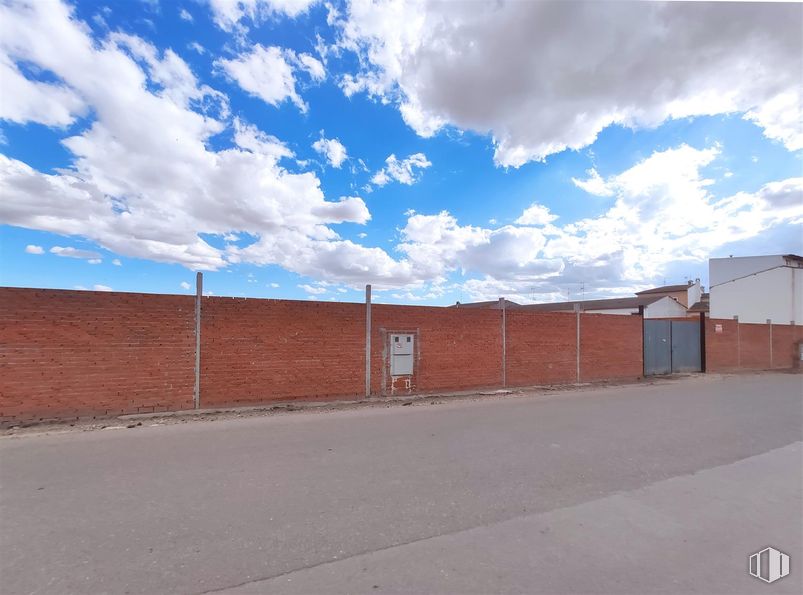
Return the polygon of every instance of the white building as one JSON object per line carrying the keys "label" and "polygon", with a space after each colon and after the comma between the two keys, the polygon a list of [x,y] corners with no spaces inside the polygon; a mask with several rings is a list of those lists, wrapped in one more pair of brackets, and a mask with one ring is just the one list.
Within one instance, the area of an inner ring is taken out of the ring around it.
{"label": "white building", "polygon": [[803,324],[803,257],[795,255],[771,255],[767,256],[717,258],[709,260],[710,306],[710,317],[728,319],[738,316],[740,322],[751,323],[764,323],[769,319],[775,324]]}

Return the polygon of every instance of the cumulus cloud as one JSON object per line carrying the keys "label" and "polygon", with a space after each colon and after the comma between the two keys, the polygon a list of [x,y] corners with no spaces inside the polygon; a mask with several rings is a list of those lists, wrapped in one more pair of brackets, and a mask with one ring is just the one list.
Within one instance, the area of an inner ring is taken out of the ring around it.
{"label": "cumulus cloud", "polygon": [[220,68],[245,91],[271,105],[276,106],[282,102],[289,99],[303,112],[307,111],[307,106],[297,92],[292,62],[289,58],[288,51],[278,47],[266,47],[256,44],[249,53],[243,54],[233,59],[219,59],[214,64]]}
{"label": "cumulus cloud", "polygon": [[679,262],[702,263],[722,246],[750,240],[789,226],[803,224],[803,178],[792,178],[766,184],[754,192],[741,192],[722,198],[715,197],[709,189],[713,182],[702,173],[721,154],[718,146],[699,149],[683,145],[675,148],[657,152],[626,170],[601,181],[615,199],[614,204],[601,216],[583,219],[559,227],[551,226],[537,258],[560,259],[564,266],[558,278],[501,276],[488,268],[481,278],[468,280],[463,288],[476,299],[490,299],[502,295],[528,301],[566,299],[566,287],[573,287],[577,292],[582,284],[598,294],[628,293],[636,286],[647,284],[664,274],[669,266]]}
{"label": "cumulus cloud", "polygon": [[314,295],[321,295],[327,293],[328,289],[326,287],[318,285],[315,286],[307,284],[301,284],[297,286],[302,289],[309,294]]}
{"label": "cumulus cloud", "polygon": [[44,253],[44,249],[40,246],[36,245],[27,245],[25,249],[25,252],[29,254],[40,255]]}
{"label": "cumulus cloud", "polygon": [[[354,196],[327,202],[314,172],[290,173],[280,162],[293,154],[281,141],[238,119],[229,120],[227,97],[198,82],[188,65],[170,49],[162,52],[140,38],[118,32],[96,41],[65,3],[15,2],[0,5],[0,56],[8,63],[24,62],[46,72],[69,92],[63,106],[64,113],[72,113],[74,96],[90,107],[95,119],[83,129],[69,134],[61,141],[73,157],[70,165],[52,173],[44,173],[17,159],[0,154],[0,221],[6,224],[89,238],[104,248],[122,255],[181,264],[193,269],[218,269],[228,265],[230,257],[241,262],[246,255],[265,265],[278,258],[288,270],[321,271],[306,263],[297,264],[269,249],[289,239],[309,261],[324,260],[344,248],[332,226],[341,222],[365,223],[371,218],[363,199]],[[212,246],[200,234],[222,236],[241,231],[256,239],[248,252]],[[360,258],[363,276],[375,269],[385,272],[389,258],[383,251],[377,264],[369,251]],[[208,139],[227,129],[233,131],[234,146],[212,150]],[[54,126],[54,118],[45,113],[37,122]],[[347,249],[360,252],[362,247],[354,245]]]}
{"label": "cumulus cloud", "polygon": [[321,133],[321,138],[313,143],[312,148],[318,153],[325,157],[329,164],[336,168],[340,168],[347,157],[347,152],[345,147],[337,138],[326,139],[322,130]]}
{"label": "cumulus cloud", "polygon": [[377,186],[383,186],[392,181],[396,181],[403,184],[411,185],[419,180],[421,175],[421,170],[428,168],[432,165],[423,153],[417,153],[400,160],[393,153],[387,158],[385,167],[375,173],[371,179],[371,183]]}
{"label": "cumulus cloud", "polygon": [[[662,273],[668,263],[686,259],[699,263],[722,245],[770,233],[774,228],[803,220],[800,178],[784,180],[722,198],[713,193],[707,169],[719,156],[721,148],[681,146],[655,153],[629,168],[605,177],[594,171],[575,183],[589,191],[610,196],[612,205],[602,215],[558,225],[554,215],[541,205],[531,205],[513,225],[487,227],[462,224],[448,212],[410,213],[392,252],[341,238],[336,230],[339,223],[365,224],[371,216],[363,199],[353,195],[326,199],[317,176],[296,163],[288,169],[294,153],[285,143],[248,122],[229,116],[227,97],[198,81],[190,68],[174,51],[158,49],[140,38],[118,32],[97,40],[64,3],[0,3],[0,58],[23,73],[48,72],[46,82],[68,92],[48,94],[59,106],[23,114],[12,112],[8,119],[21,123],[32,121],[55,128],[71,158],[67,166],[45,173],[20,160],[0,154],[0,222],[70,236],[82,236],[117,254],[201,269],[220,269],[235,263],[278,266],[305,277],[356,287],[370,281],[378,289],[403,287],[410,293],[427,296],[444,289],[451,274],[465,275],[464,290],[473,296],[560,295],[561,283],[586,283],[602,292],[635,285]],[[422,152],[400,159],[391,154],[372,182],[413,184],[431,163]],[[93,119],[79,130],[59,129],[83,110]],[[56,247],[61,255],[100,261],[98,253],[75,255],[76,248]],[[385,93],[385,82],[377,71],[375,79],[355,80]],[[411,110],[428,109],[424,89],[418,103],[402,97]],[[445,33],[473,16],[444,21]],[[505,91],[506,62],[498,61],[501,91]],[[775,121],[755,103],[752,117]],[[558,138],[566,132],[561,125],[541,132]],[[463,93],[465,101],[485,102],[485,96]],[[421,56],[422,71],[440,57]],[[404,61],[392,81],[400,80],[407,65]],[[580,114],[586,105],[582,94],[575,108]],[[503,17],[510,8],[504,3],[496,9]],[[516,25],[501,45],[520,32]],[[453,3],[443,3],[438,10],[451,11]],[[492,12],[488,18],[493,26],[500,15]],[[461,84],[458,66],[451,75]],[[533,129],[525,118],[520,130]],[[477,56],[466,46],[469,62]],[[426,21],[427,6],[417,20]],[[554,122],[565,122],[561,111]],[[217,140],[233,138],[227,146]],[[543,114],[535,109],[534,122]]]}
{"label": "cumulus cloud", "polygon": [[247,19],[253,22],[258,23],[274,15],[281,15],[293,18],[305,13],[317,0],[208,0],[216,24],[225,31],[231,31],[241,25],[240,21]]}
{"label": "cumulus cloud", "polygon": [[299,67],[308,73],[312,80],[320,82],[326,78],[326,74],[324,66],[320,61],[309,54],[303,53],[296,55],[296,61]]}
{"label": "cumulus cloud", "polygon": [[20,123],[36,122],[51,126],[68,126],[79,116],[85,113],[87,106],[78,94],[64,85],[28,79],[20,71],[16,64],[6,55],[0,54],[0,78],[3,82],[3,91],[0,95],[0,119],[8,120]]}
{"label": "cumulus cloud", "polygon": [[516,219],[515,223],[519,225],[526,225],[543,226],[550,223],[558,218],[558,216],[550,212],[549,208],[544,205],[534,203],[525,210],[520,217]]}
{"label": "cumulus cloud", "polygon": [[609,188],[595,168],[587,170],[587,178],[585,179],[572,178],[572,182],[578,187],[590,194],[598,196],[612,196],[614,192],[613,189]]}
{"label": "cumulus cloud", "polygon": [[105,285],[99,284],[97,284],[93,285],[93,291],[110,292],[114,290],[110,287]]}
{"label": "cumulus cloud", "polygon": [[360,67],[339,81],[346,94],[365,93],[396,105],[406,123],[425,138],[447,125],[493,135],[497,165],[517,167],[568,148],[578,149],[593,143],[600,131],[613,124],[635,127],[654,127],[669,119],[705,115],[740,113],[763,128],[765,135],[795,149],[803,146],[800,111],[803,82],[803,40],[800,35],[803,7],[799,4],[581,1],[497,2],[479,5],[431,0],[377,2],[351,0],[344,14],[334,18],[340,33],[338,49],[357,53]]}
{"label": "cumulus cloud", "polygon": [[181,289],[185,290],[189,290],[191,287],[190,283],[185,281],[182,281],[180,284]]}
{"label": "cumulus cloud", "polygon": [[101,255],[95,251],[91,251],[69,247],[54,246],[50,250],[51,253],[58,256],[72,258],[87,260],[90,264],[99,264],[102,260]]}
{"label": "cumulus cloud", "polygon": [[193,19],[194,20],[192,15],[189,11],[184,8],[182,8],[179,13],[179,17],[183,20],[189,22],[193,22]]}
{"label": "cumulus cloud", "polygon": [[120,259],[119,259],[116,258],[111,261],[113,266],[122,266],[122,263]]}

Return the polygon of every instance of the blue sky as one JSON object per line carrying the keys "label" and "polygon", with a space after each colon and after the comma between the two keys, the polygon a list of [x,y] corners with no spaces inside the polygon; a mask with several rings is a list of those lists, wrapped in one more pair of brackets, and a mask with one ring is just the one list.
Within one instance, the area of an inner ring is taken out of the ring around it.
{"label": "blue sky", "polygon": [[196,269],[204,271],[206,289],[213,295],[359,301],[366,283],[373,283],[377,301],[432,304],[506,297],[524,302],[625,295],[648,286],[707,277],[708,256],[803,252],[803,132],[801,128],[801,6],[705,5],[646,3],[548,3],[315,2],[310,0],[41,2],[0,1],[0,157],[0,281],[2,285],[190,294]]}

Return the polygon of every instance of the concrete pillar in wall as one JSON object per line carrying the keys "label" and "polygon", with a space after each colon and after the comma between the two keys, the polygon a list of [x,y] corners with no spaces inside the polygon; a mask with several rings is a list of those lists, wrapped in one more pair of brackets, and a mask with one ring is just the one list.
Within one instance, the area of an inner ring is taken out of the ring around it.
{"label": "concrete pillar in wall", "polygon": [[365,340],[365,397],[367,398],[371,396],[371,285],[367,283],[365,290],[366,317]]}
{"label": "concrete pillar in wall", "polygon": [[501,340],[502,346],[501,350],[502,358],[502,387],[506,388],[506,302],[505,298],[499,297],[499,305],[501,312]]}
{"label": "concrete pillar in wall", "polygon": [[574,309],[576,316],[576,382],[578,385],[581,381],[581,304],[575,304]]}
{"label": "concrete pillar in wall", "polygon": [[203,289],[203,274],[197,271],[196,278],[195,315],[195,376],[193,400],[194,409],[200,409],[200,378],[201,334],[201,305]]}

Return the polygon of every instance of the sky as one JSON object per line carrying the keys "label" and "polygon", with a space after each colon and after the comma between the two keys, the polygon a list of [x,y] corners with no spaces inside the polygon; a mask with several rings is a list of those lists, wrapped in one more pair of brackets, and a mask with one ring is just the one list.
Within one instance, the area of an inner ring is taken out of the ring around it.
{"label": "sky", "polygon": [[0,0],[0,285],[152,293],[194,293],[195,271],[202,271],[207,295],[361,302],[368,282],[378,302],[440,305],[505,297],[522,303],[623,296],[647,287],[707,278],[708,257],[803,253],[803,44],[801,4],[614,2],[488,2],[257,0]]}

